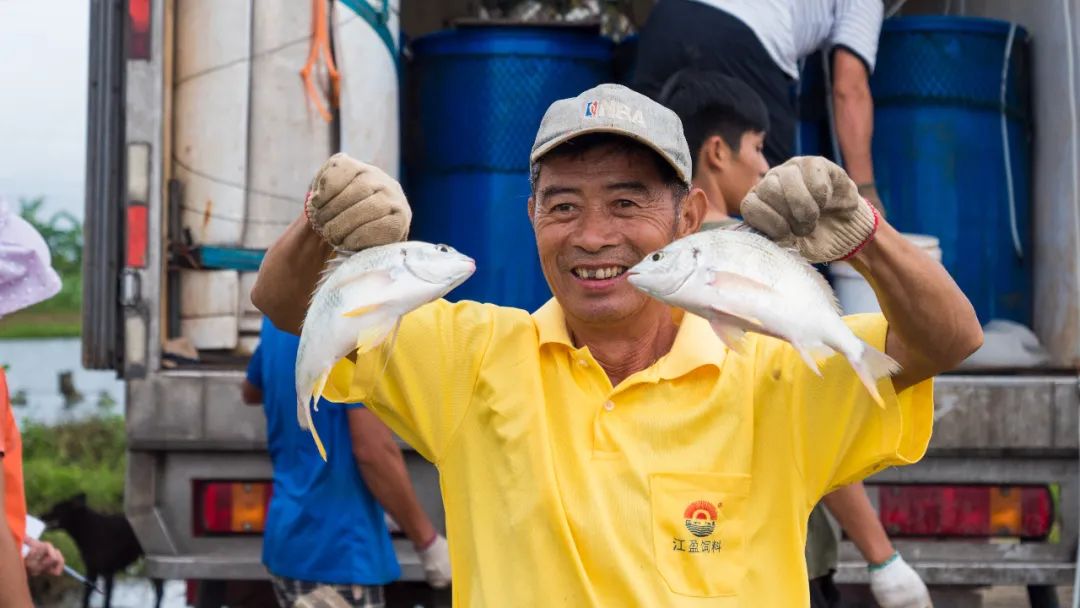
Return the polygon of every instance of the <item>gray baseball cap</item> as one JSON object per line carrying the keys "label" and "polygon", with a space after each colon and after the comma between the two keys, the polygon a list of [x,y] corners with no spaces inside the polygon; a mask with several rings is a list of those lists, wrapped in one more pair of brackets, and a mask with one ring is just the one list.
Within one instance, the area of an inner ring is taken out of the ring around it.
{"label": "gray baseball cap", "polygon": [[678,177],[686,184],[690,184],[692,174],[691,159],[681,120],[673,111],[637,92],[619,84],[602,84],[588,90],[573,98],[557,100],[549,106],[541,122],[530,156],[530,167],[544,155],[563,143],[579,136],[591,133],[609,133],[626,136],[647,146],[656,152],[674,168]]}

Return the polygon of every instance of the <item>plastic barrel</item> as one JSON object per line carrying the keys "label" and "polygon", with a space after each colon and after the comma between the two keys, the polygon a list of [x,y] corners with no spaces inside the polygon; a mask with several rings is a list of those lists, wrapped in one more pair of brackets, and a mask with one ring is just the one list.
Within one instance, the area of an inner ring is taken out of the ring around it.
{"label": "plastic barrel", "polygon": [[568,28],[543,27],[484,26],[438,32],[415,40],[410,73],[406,152],[408,194],[415,210],[411,238],[448,244],[477,259],[477,272],[447,297],[453,300],[468,299],[535,310],[551,296],[540,267],[527,207],[529,193],[529,154],[544,112],[553,101],[573,96],[611,78],[612,46],[606,38]]}
{"label": "plastic barrel", "polygon": [[[884,23],[874,75],[871,82],[875,108],[875,128],[872,147],[876,181],[891,223],[900,231],[938,236],[944,264],[972,303],[982,324],[995,318],[1008,319],[1031,326],[1033,249],[1030,228],[1031,159],[1028,42],[1026,30],[1006,22],[976,18],[932,16],[891,19]],[[1004,114],[1007,145],[1003,145],[1002,128]],[[1006,95],[1002,104],[1003,74]]]}

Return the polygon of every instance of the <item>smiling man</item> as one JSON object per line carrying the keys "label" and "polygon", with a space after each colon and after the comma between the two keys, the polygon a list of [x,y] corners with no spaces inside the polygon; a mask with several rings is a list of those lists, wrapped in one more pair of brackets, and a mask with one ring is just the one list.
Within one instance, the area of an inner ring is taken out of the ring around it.
{"label": "smiling man", "polygon": [[[534,191],[528,205],[540,259],[554,298],[535,313],[474,302],[434,302],[405,316],[392,354],[364,354],[338,362],[324,395],[333,400],[363,402],[440,470],[454,577],[454,604],[476,606],[807,606],[808,598],[803,548],[808,513],[824,493],[888,466],[916,462],[924,452],[932,428],[932,376],[954,365],[979,346],[982,334],[972,308],[946,272],[879,218],[837,167],[821,159],[799,159],[770,171],[743,208],[745,220],[817,262],[847,257],[871,279],[887,314],[847,318],[855,333],[902,364],[904,371],[879,385],[886,407],[877,407],[839,356],[822,363],[823,378],[810,373],[789,344],[749,333],[743,355],[728,351],[703,320],[650,299],[627,283],[624,272],[648,253],[699,229],[707,207],[702,191],[690,186],[690,155],[677,115],[622,86],[602,85],[548,108],[530,157]],[[335,246],[356,249],[401,239],[411,213],[398,185],[373,167],[336,155],[318,172],[302,216],[267,253],[252,298],[277,325],[296,329],[317,276]]]}

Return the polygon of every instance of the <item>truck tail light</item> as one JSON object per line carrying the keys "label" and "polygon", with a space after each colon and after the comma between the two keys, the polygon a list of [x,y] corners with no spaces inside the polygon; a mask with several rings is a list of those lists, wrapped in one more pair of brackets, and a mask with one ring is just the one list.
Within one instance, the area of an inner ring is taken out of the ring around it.
{"label": "truck tail light", "polygon": [[889,535],[895,537],[937,537],[986,538],[1005,537],[1029,540],[1042,540],[1050,535],[1054,519],[1054,500],[1049,487],[1044,485],[1018,485],[1006,486],[988,485],[900,484],[894,485],[872,484],[877,493],[879,517]]}
{"label": "truck tail light", "polygon": [[201,536],[247,534],[261,534],[264,529],[269,502],[272,492],[272,484],[268,481],[194,481],[193,535]]}
{"label": "truck tail light", "polygon": [[150,60],[150,0],[128,0],[127,57],[133,59]]}
{"label": "truck tail light", "polygon": [[148,240],[148,205],[150,190],[150,145],[141,141],[127,144],[126,163],[127,168],[126,179],[126,267],[131,268],[145,268],[147,264]]}

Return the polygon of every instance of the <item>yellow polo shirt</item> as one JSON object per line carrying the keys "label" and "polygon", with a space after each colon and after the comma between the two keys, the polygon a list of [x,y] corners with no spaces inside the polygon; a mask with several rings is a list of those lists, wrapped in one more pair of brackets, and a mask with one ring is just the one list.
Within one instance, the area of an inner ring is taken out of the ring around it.
{"label": "yellow polo shirt", "polygon": [[[498,607],[539,606],[685,606],[786,608],[809,605],[804,549],[808,513],[824,493],[890,466],[913,463],[923,456],[932,426],[932,380],[896,395],[888,381],[879,383],[887,408],[876,407],[843,358],[832,356],[823,366],[823,379],[812,374],[790,346],[776,339],[748,333],[745,354],[730,353],[703,319],[685,314],[670,353],[614,387],[587,349],[572,346],[561,309],[553,300],[535,313],[478,303],[437,301],[406,315],[389,361],[385,349],[336,365],[324,396],[334,401],[364,401],[382,420],[439,468],[451,550],[454,605]],[[846,318],[855,333],[883,350],[887,326],[881,314]]]}

